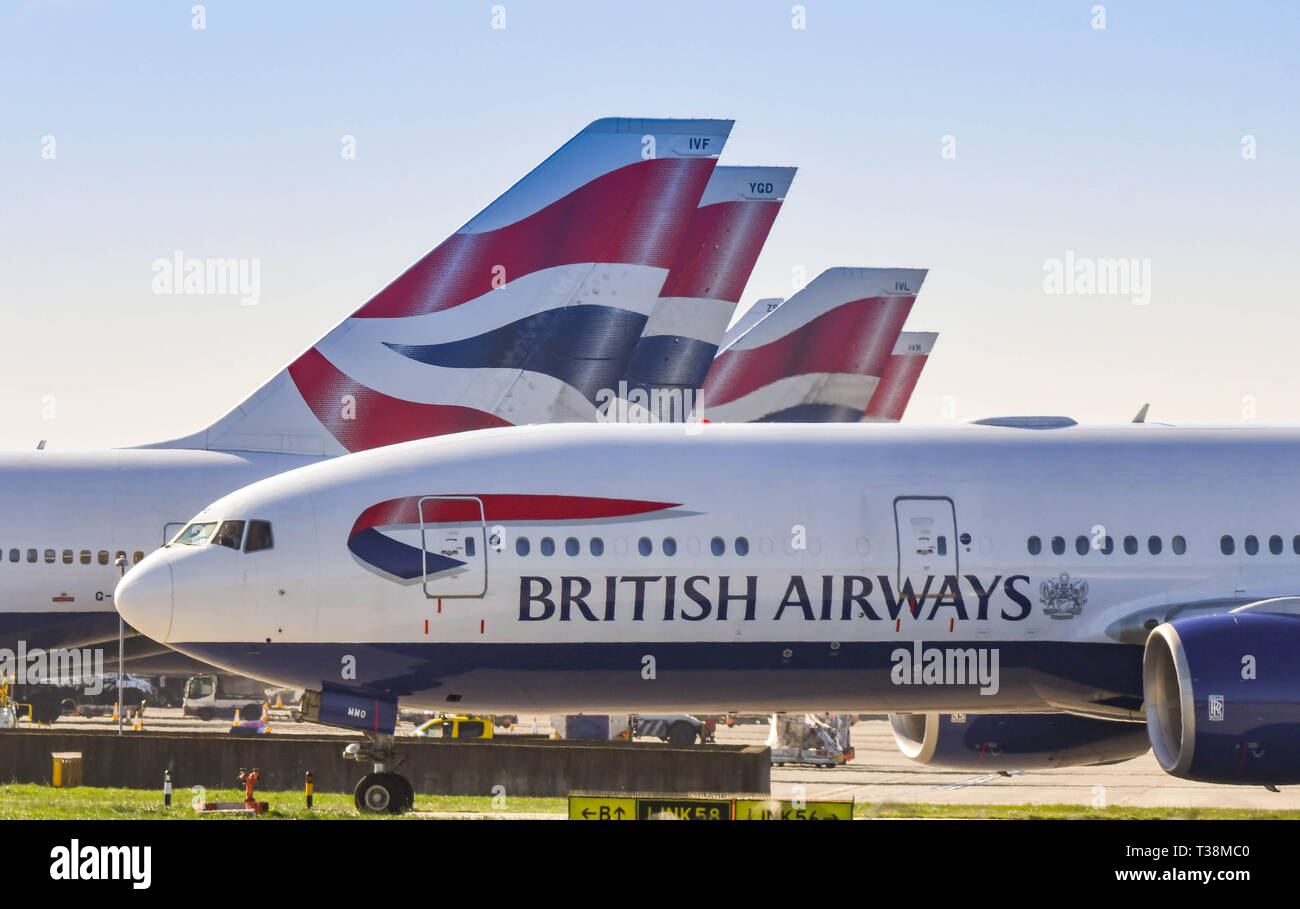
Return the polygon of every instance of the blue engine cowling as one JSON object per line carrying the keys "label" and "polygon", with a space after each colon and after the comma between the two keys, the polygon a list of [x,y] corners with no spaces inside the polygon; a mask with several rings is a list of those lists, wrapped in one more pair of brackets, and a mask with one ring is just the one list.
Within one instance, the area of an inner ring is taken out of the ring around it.
{"label": "blue engine cowling", "polygon": [[1149,637],[1144,656],[1144,705],[1152,747],[1162,769],[1177,777],[1204,782],[1277,785],[1300,781],[1300,615],[1246,612],[1184,619],[1156,626]]}
{"label": "blue engine cowling", "polygon": [[890,722],[896,742],[905,756],[921,764],[949,768],[996,771],[1040,769],[1110,763],[1138,757],[1150,748],[1143,723],[1115,721],[1064,714],[951,715],[947,714],[891,714]]}

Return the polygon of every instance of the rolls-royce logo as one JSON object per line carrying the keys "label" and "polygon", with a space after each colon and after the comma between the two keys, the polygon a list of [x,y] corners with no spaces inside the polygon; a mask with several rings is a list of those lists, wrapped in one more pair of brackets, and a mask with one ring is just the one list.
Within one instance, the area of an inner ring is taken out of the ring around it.
{"label": "rolls-royce logo", "polygon": [[1040,586],[1040,600],[1044,613],[1054,619],[1070,619],[1080,614],[1087,602],[1088,586],[1087,581],[1072,581],[1067,573],[1062,572],[1057,580],[1043,580]]}

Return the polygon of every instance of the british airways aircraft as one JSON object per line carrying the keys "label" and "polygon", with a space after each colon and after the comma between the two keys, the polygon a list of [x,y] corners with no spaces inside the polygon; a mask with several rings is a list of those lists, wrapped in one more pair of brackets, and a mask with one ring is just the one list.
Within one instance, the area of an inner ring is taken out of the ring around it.
{"label": "british airways aircraft", "polygon": [[860,421],[886,368],[892,351],[927,273],[922,269],[831,268],[734,337],[713,359],[698,398],[698,415],[712,422],[841,422]]}
{"label": "british airways aircraft", "polygon": [[[260,478],[342,454],[439,434],[531,422],[596,418],[588,388],[594,382],[617,380],[647,321],[708,185],[732,124],[725,120],[603,119],[590,125],[220,420],[193,435],[132,449],[63,452],[44,450],[0,453],[0,643],[44,648],[116,643],[119,620],[111,602],[120,559],[134,563],[167,540],[204,504]],[[136,656],[168,652],[145,641]],[[252,537],[241,543],[247,551],[270,543]],[[220,536],[222,546],[242,545]]]}
{"label": "british airways aircraft", "polygon": [[[1194,780],[1272,785],[1300,780],[1300,597],[1300,495],[1294,471],[1300,430],[1294,427],[1079,426],[1065,418],[993,418],[976,424],[574,425],[491,430],[395,446],[306,467],[251,485],[211,504],[172,544],[147,557],[117,588],[117,607],[129,622],[156,640],[241,675],[312,690],[315,718],[368,731],[363,758],[389,759],[397,700],[428,709],[529,711],[888,711],[902,750],[919,761],[993,770],[1122,760],[1153,747],[1165,771]],[[402,805],[410,785],[381,769],[361,782],[377,803]],[[211,543],[214,538],[245,538],[260,526],[276,546],[252,553]]]}

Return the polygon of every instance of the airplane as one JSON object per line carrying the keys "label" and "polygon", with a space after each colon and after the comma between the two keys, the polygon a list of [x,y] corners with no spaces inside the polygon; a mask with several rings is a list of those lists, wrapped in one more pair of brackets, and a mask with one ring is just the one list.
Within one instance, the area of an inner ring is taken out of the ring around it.
{"label": "airplane", "polygon": [[873,392],[862,418],[866,422],[896,422],[901,421],[915,387],[933,349],[938,334],[933,332],[902,332],[880,378],[879,383]]}
{"label": "airplane", "polygon": [[784,301],[784,297],[760,298],[746,310],[728,327],[719,344],[720,349],[729,346],[734,340],[750,328],[758,321],[777,309]]}
{"label": "airplane", "polygon": [[839,422],[860,420],[888,363],[890,355],[927,273],[924,269],[875,269],[829,268],[800,291],[737,335],[714,359],[698,397],[698,416],[711,422]]}
{"label": "airplane", "polygon": [[617,400],[625,405],[618,418],[639,420],[650,418],[680,422],[687,418],[746,285],[795,174],[795,167],[716,167],[657,302],[631,355]]}
{"label": "airplane", "polygon": [[[193,513],[218,497],[264,477],[350,452],[436,434],[538,420],[595,419],[585,388],[610,360],[607,348],[632,349],[653,307],[727,139],[732,121],[607,118],[592,123],[226,415],[196,434],[128,449],[75,451],[39,450],[0,453],[0,557],[6,564],[1,580],[0,639],[11,649],[116,645],[119,620],[111,599],[120,573],[179,532]],[[170,660],[176,656],[143,639],[132,655]]]}
{"label": "airplane", "polygon": [[[310,689],[314,720],[368,731],[353,756],[379,762],[390,756],[397,701],[422,708],[519,712],[783,711],[887,712],[905,755],[935,765],[995,770],[1124,760],[1153,748],[1162,767],[1174,776],[1211,782],[1272,785],[1300,781],[1300,596],[1300,532],[1294,464],[1300,429],[1294,426],[1080,425],[1064,417],[1003,417],[962,424],[559,425],[493,430],[409,443],[295,470],[236,491],[200,512],[178,541],[148,556],[117,586],[117,609],[144,634],[206,662],[272,683]],[[187,545],[254,521],[270,522],[277,546],[251,555],[213,544]],[[376,771],[358,787],[405,803],[401,777]]]}

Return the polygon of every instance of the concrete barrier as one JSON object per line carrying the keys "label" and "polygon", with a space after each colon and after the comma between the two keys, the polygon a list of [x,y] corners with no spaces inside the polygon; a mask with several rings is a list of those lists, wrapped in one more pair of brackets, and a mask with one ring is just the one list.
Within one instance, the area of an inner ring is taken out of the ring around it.
{"label": "concrete barrier", "polygon": [[[770,756],[767,747],[702,745],[678,749],[661,743],[585,742],[505,737],[481,741],[452,741],[398,738],[398,747],[405,760],[395,769],[409,779],[418,794],[492,795],[494,786],[504,786],[507,796],[547,797],[567,795],[570,790],[691,792],[696,791],[770,792]],[[317,792],[350,792],[371,765],[342,759],[341,752],[350,739],[301,735],[244,737],[221,734],[77,732],[65,733],[52,730],[0,731],[0,782],[51,783],[52,752],[82,752],[84,786],[161,789],[165,770],[170,770],[178,801],[195,784],[210,789],[236,788],[239,768],[259,768],[259,790],[302,790],[307,770],[312,771]]]}

